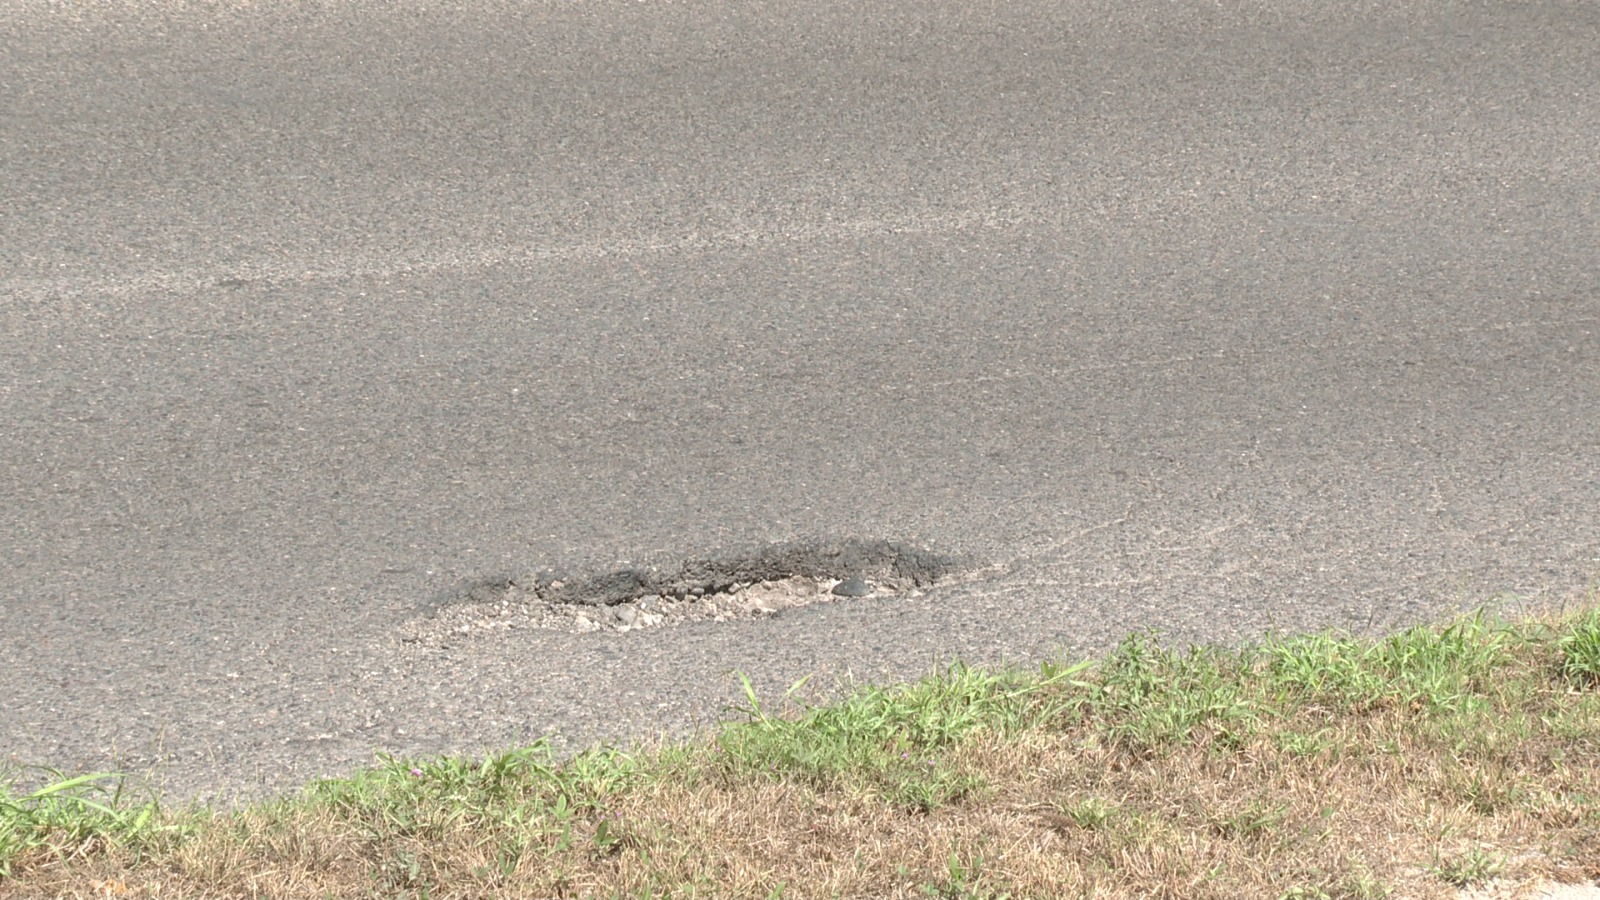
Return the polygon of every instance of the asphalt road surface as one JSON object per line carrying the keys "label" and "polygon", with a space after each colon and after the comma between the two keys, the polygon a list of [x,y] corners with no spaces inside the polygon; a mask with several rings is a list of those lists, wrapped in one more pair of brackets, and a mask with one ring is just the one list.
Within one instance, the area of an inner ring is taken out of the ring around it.
{"label": "asphalt road surface", "polygon": [[[233,2],[0,2],[0,761],[154,772],[171,795],[221,798],[286,788],[369,761],[371,752],[469,751],[552,733],[566,748],[704,726],[723,713],[745,671],[770,695],[802,676],[914,677],[955,656],[985,662],[1093,652],[1146,625],[1177,641],[1242,639],[1269,629],[1387,629],[1468,605],[1573,602],[1600,578],[1600,10],[1596,2],[968,2]],[[694,559],[799,539],[897,542],[961,560],[969,577],[922,593],[817,604],[766,618],[620,631],[501,630],[408,650],[402,628],[505,576],[524,589],[543,571],[593,578],[633,562]]]}

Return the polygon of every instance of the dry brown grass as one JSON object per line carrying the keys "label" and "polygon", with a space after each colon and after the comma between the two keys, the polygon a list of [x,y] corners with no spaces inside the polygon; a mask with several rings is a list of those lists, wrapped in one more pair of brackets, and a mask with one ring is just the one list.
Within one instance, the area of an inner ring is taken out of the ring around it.
{"label": "dry brown grass", "polygon": [[[0,898],[44,897],[506,897],[833,897],[1376,898],[1448,898],[1493,876],[1510,888],[1543,880],[1600,880],[1600,694],[1569,670],[1556,631],[1524,624],[1507,651],[1462,662],[1465,673],[1342,701],[1313,689],[1297,694],[1262,660],[1221,664],[1219,682],[1183,669],[1174,655],[1143,671],[1146,683],[1194,692],[1246,684],[1232,699],[1180,722],[1176,738],[1149,724],[1147,712],[1189,703],[1166,695],[1120,695],[1104,687],[1115,665],[1020,692],[1013,681],[965,671],[1011,706],[932,741],[925,725],[887,719],[866,734],[866,770],[815,750],[811,762],[792,752],[787,720],[752,711],[782,751],[730,741],[593,759],[586,775],[535,767],[472,782],[468,763],[441,770],[476,785],[453,793],[383,787],[227,813],[165,813],[203,817],[189,835],[44,843],[16,856]],[[904,786],[956,785],[946,793],[920,794]],[[399,763],[386,776],[404,782],[409,764]]]}

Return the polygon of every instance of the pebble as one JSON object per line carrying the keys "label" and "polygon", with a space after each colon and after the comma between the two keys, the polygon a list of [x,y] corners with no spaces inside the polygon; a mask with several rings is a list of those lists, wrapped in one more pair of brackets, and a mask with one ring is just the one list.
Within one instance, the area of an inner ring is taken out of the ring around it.
{"label": "pebble", "polygon": [[864,597],[873,593],[873,588],[867,581],[859,577],[852,577],[842,581],[833,587],[831,593],[838,596],[849,597]]}

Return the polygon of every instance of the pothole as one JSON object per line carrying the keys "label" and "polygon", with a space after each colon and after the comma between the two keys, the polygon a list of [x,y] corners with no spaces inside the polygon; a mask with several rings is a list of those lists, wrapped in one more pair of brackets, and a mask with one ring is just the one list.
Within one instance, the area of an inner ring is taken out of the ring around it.
{"label": "pothole", "polygon": [[399,634],[401,645],[419,650],[437,649],[490,633],[527,629],[559,630],[573,633],[642,631],[699,622],[724,622],[778,615],[786,610],[819,603],[918,597],[931,586],[960,578],[969,567],[959,559],[888,541],[815,541],[766,545],[755,550],[669,564],[630,566],[590,576],[561,575],[552,572],[481,579],[463,584],[436,601],[429,611],[402,624]]}

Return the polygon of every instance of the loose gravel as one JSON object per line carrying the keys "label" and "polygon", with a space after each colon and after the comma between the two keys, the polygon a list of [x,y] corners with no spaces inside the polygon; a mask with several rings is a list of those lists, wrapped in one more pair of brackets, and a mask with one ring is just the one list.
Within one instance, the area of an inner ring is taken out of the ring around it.
{"label": "loose gravel", "polygon": [[722,622],[771,616],[787,609],[846,600],[898,597],[915,598],[923,595],[912,579],[891,577],[872,581],[858,577],[839,579],[796,576],[783,579],[734,584],[713,593],[698,588],[679,594],[655,594],[609,605],[552,601],[507,580],[487,602],[462,601],[407,621],[397,631],[398,644],[405,653],[424,655],[436,653],[477,636],[522,629],[558,630],[578,634],[602,631],[625,632],[674,627],[693,622]]}

